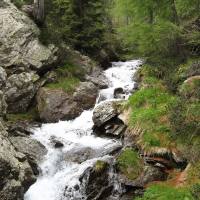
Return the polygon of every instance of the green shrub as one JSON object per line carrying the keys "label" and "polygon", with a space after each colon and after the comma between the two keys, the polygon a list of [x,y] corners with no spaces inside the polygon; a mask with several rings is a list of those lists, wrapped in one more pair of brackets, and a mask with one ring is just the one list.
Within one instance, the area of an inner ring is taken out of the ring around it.
{"label": "green shrub", "polygon": [[148,188],[145,192],[143,197],[139,198],[134,199],[136,200],[195,200],[192,196],[190,192],[187,189],[183,188],[173,188],[173,187],[162,184],[156,184],[158,185],[153,185]]}
{"label": "green shrub", "polygon": [[129,148],[127,148],[118,156],[117,161],[117,165],[121,173],[122,173],[128,177],[128,178],[133,180],[134,179],[138,177],[141,172],[143,167],[143,163],[141,158],[139,158],[139,156],[137,152]]}

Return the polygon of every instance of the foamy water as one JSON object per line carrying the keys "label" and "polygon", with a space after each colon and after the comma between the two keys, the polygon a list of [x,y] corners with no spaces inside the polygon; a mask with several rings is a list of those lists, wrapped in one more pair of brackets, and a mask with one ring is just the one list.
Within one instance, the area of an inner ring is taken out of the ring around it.
{"label": "foamy water", "polygon": [[[24,199],[27,200],[83,200],[87,198],[84,192],[84,187],[80,182],[79,178],[87,168],[93,166],[97,160],[109,160],[113,157],[107,154],[113,149],[118,147],[122,144],[119,140],[97,137],[92,132],[93,123],[92,119],[93,109],[82,112],[80,116],[73,120],[69,121],[61,121],[57,123],[44,124],[39,128],[33,130],[34,133],[32,137],[42,143],[48,151],[43,160],[39,165],[41,172],[35,184],[31,186],[25,195]],[[114,99],[114,88],[124,88],[125,94],[124,98],[127,99],[133,89],[134,85],[133,76],[141,62],[138,60],[133,60],[133,61],[113,63],[112,67],[104,71],[105,74],[109,81],[109,88],[100,90],[99,94],[104,96],[104,100],[108,101]],[[81,162],[75,162],[72,158],[77,156],[78,152],[85,151],[85,148],[89,152],[90,156]],[[56,149],[52,143],[53,138],[64,144],[63,148]]]}

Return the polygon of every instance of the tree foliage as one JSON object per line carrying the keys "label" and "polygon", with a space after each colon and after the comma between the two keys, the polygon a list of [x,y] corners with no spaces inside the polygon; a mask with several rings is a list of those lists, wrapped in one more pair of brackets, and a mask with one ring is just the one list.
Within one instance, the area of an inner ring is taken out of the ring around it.
{"label": "tree foliage", "polygon": [[106,8],[108,6],[108,2],[104,0],[68,0],[46,0],[46,25],[43,29],[42,39],[46,41],[47,38],[52,41],[57,42],[63,41],[64,42],[71,45],[75,48],[85,53],[93,56],[103,48],[109,42],[106,38],[106,34],[108,31],[112,32],[111,26]]}
{"label": "tree foliage", "polygon": [[198,20],[200,16],[200,0],[136,0],[115,0],[115,5],[113,11],[113,18],[118,31],[124,42],[133,51],[138,54],[141,55],[154,64],[170,66],[175,64],[175,60],[179,62],[184,60],[187,54],[193,53],[200,54],[200,45],[199,41],[200,35],[200,24]]}

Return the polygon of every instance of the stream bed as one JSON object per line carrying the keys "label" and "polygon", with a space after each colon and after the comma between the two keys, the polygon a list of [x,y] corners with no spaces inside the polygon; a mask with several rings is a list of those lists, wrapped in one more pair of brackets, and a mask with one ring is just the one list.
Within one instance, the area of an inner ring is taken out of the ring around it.
{"label": "stream bed", "polygon": [[[80,178],[88,168],[93,166],[97,160],[103,160],[108,162],[112,162],[113,156],[109,154],[122,145],[121,140],[95,136],[92,129],[93,125],[92,117],[93,115],[93,109],[82,112],[80,116],[73,120],[69,121],[61,121],[57,123],[45,124],[38,128],[34,128],[32,137],[43,144],[48,151],[40,164],[39,162],[40,174],[35,184],[33,184],[25,194],[24,200],[86,200],[87,196],[85,190],[84,184],[80,182]],[[133,80],[133,76],[141,63],[140,59],[124,62],[116,62],[112,64],[112,67],[104,71],[106,76],[109,81],[109,88],[100,90],[95,106],[97,106],[104,101],[110,101],[122,99],[127,99],[132,92],[135,84]],[[114,97],[114,92],[116,88],[123,88],[124,94],[118,97]],[[64,146],[61,148],[56,148],[52,141],[58,141]],[[120,200],[116,196],[115,200]]]}

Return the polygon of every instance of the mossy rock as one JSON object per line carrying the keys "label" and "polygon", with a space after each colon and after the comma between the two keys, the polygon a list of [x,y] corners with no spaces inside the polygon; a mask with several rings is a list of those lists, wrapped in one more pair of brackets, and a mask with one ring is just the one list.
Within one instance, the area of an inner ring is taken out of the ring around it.
{"label": "mossy rock", "polygon": [[179,91],[182,96],[186,98],[195,99],[199,99],[200,97],[200,75],[198,76],[193,76],[187,79],[180,87]]}
{"label": "mossy rock", "polygon": [[98,160],[95,164],[94,168],[95,172],[100,173],[107,169],[108,165],[108,163],[104,161],[100,160]]}
{"label": "mossy rock", "polygon": [[128,148],[124,150],[123,150],[119,156],[118,155],[117,162],[117,166],[120,172],[128,178],[132,180],[136,179],[141,173],[143,169],[143,162],[141,158],[139,157],[138,152],[135,151],[135,150]]}
{"label": "mossy rock", "polygon": [[32,122],[33,121],[37,121],[39,119],[39,115],[36,108],[32,108],[30,109],[26,112],[25,113],[9,114],[6,115],[8,122],[11,123],[13,122],[14,123],[21,121],[28,121]]}

